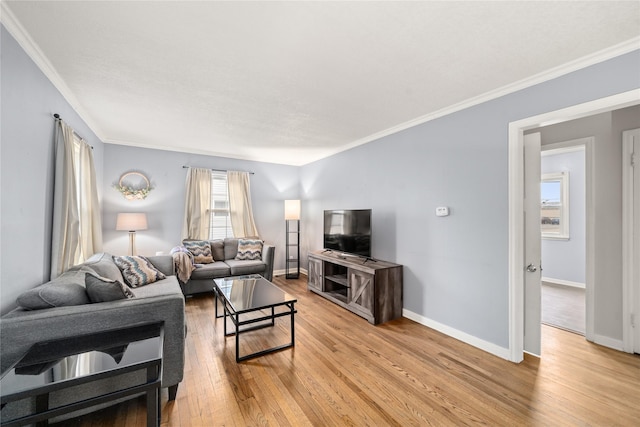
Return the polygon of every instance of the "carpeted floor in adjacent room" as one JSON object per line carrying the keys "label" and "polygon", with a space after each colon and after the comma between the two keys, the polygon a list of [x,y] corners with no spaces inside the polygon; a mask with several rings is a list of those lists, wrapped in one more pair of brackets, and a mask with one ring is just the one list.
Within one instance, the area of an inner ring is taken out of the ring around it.
{"label": "carpeted floor in adjacent room", "polygon": [[565,330],[583,335],[585,334],[585,289],[546,282],[542,282],[542,306],[541,319],[542,323],[551,326],[560,328]]}

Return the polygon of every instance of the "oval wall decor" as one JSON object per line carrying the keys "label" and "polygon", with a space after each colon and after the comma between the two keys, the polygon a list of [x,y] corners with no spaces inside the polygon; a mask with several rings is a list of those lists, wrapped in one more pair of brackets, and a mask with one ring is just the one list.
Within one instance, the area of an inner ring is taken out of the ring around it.
{"label": "oval wall decor", "polygon": [[138,200],[145,199],[153,188],[152,188],[148,179],[145,175],[139,172],[127,172],[122,175],[118,183],[114,186],[127,200]]}

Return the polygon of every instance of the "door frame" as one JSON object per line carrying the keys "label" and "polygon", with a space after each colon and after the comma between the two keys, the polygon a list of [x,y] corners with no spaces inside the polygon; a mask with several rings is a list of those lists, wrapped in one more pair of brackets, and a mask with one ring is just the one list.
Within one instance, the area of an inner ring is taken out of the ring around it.
{"label": "door frame", "polygon": [[[509,123],[508,144],[508,200],[509,210],[508,214],[509,246],[508,272],[509,304],[509,360],[518,363],[524,359],[524,223],[523,215],[524,197],[524,131],[535,128],[559,123],[640,104],[640,88],[615,95],[526,118]],[[593,272],[593,263],[587,246],[587,279]],[[591,224],[587,224],[587,235],[591,232],[590,227],[595,227],[592,217]],[[587,328],[591,327],[592,331],[593,326],[588,323]]]}

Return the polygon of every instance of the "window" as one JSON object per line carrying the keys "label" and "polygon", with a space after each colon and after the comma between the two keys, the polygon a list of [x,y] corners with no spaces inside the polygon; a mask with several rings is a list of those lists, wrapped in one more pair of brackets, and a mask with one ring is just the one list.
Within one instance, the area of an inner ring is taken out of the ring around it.
{"label": "window", "polygon": [[560,172],[558,173],[543,174],[541,184],[541,226],[542,238],[549,239],[569,239],[569,172]]}
{"label": "window", "polygon": [[233,233],[230,219],[227,174],[223,172],[212,171],[211,178],[211,192],[210,227],[209,240],[222,239],[229,237],[233,237]]}

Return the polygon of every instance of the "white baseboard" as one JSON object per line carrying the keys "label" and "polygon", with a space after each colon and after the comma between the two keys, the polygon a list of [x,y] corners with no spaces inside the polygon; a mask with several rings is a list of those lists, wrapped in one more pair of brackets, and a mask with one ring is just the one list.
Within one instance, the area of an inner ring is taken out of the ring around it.
{"label": "white baseboard", "polygon": [[586,287],[584,283],[569,281],[561,279],[550,278],[546,277],[542,277],[541,280],[545,282],[567,286],[585,289]]}
{"label": "white baseboard", "polygon": [[594,335],[594,340],[592,341],[596,344],[616,350],[620,351],[624,351],[623,341],[604,336],[598,335]]}
{"label": "white baseboard", "polygon": [[438,331],[458,340],[477,348],[504,359],[510,360],[510,353],[508,348],[504,348],[497,345],[481,339],[438,322],[415,313],[406,309],[403,309],[403,316],[418,323]]}
{"label": "white baseboard", "polygon": [[[282,270],[274,270],[273,272],[273,276],[283,276],[286,274],[286,270],[284,269],[280,269]],[[308,276],[308,273],[306,269],[302,268],[300,269],[300,273],[301,273]]]}

